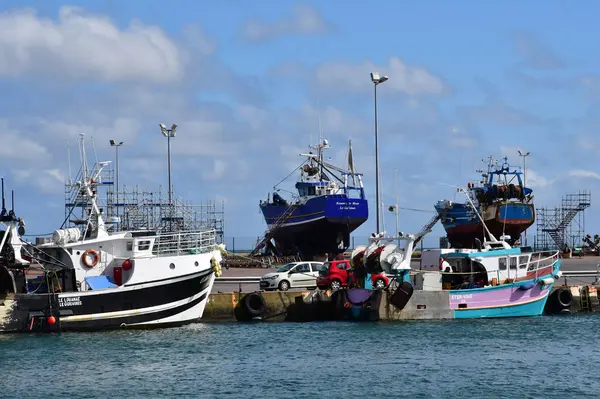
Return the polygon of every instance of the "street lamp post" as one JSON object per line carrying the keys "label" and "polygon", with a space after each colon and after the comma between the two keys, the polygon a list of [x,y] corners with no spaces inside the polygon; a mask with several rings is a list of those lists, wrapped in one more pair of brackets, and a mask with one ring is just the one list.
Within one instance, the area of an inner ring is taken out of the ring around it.
{"label": "street lamp post", "polygon": [[118,218],[119,214],[119,147],[123,145],[124,144],[122,141],[117,143],[116,141],[111,139],[109,142],[112,147],[115,147],[116,153],[116,168],[115,172],[116,176],[116,179],[115,184],[116,182],[115,209],[116,215]]}
{"label": "street lamp post", "polygon": [[[525,153],[520,150],[518,150],[518,154],[523,158],[523,194],[526,187],[526,157],[530,155],[529,151]],[[527,230],[525,230],[524,235],[525,241],[525,245],[527,245]]]}
{"label": "street lamp post", "polygon": [[520,150],[518,150],[518,154],[523,158],[523,186],[526,187],[526,160],[525,158],[530,155],[530,153],[529,151],[525,153]]}
{"label": "street lamp post", "polygon": [[379,159],[378,136],[377,93],[377,85],[384,82],[388,80],[388,76],[381,76],[376,72],[372,72],[370,75],[372,81],[374,85],[374,109],[375,131],[375,146],[376,180],[376,206],[377,204],[376,213],[376,233],[378,234],[380,231],[380,207],[379,176]]}
{"label": "street lamp post", "polygon": [[172,195],[171,172],[171,166],[170,145],[170,139],[176,137],[176,132],[177,124],[173,124],[169,130],[162,122],[159,126],[160,126],[163,136],[167,137],[168,147],[168,199],[169,205],[172,205]]}

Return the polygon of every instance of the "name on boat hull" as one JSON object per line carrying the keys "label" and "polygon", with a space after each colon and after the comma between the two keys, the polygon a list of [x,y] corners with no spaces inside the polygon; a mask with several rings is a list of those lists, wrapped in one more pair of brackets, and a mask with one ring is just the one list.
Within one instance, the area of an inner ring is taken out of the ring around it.
{"label": "name on boat hull", "polygon": [[354,201],[350,202],[336,202],[336,206],[337,204],[339,207],[339,209],[348,210],[354,210],[357,208],[355,207],[359,205],[359,202]]}
{"label": "name on boat hull", "polygon": [[451,295],[451,299],[454,300],[472,299],[473,295],[471,294],[458,294],[456,295]]}
{"label": "name on boat hull", "polygon": [[59,307],[64,307],[81,306],[82,304],[80,297],[59,297],[58,300]]}

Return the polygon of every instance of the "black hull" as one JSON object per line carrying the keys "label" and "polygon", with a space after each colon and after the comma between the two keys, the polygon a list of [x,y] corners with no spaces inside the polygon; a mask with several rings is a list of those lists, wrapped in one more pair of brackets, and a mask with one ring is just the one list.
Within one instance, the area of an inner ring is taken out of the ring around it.
{"label": "black hull", "polygon": [[[141,288],[141,284],[130,285],[111,292],[103,290],[74,293],[46,294],[11,294],[0,296],[0,304],[4,304],[6,311],[0,314],[0,332],[49,332],[72,331],[91,331],[124,328],[150,328],[176,326],[190,323],[199,320],[183,313],[206,303],[210,291],[213,272],[209,269],[198,273],[145,283],[151,286]],[[55,318],[55,324],[50,324],[48,320],[51,315]]]}
{"label": "black hull", "polygon": [[[276,243],[277,251],[283,256],[295,255],[299,253],[303,260],[311,260],[324,254],[329,254],[330,258],[344,252],[350,245],[350,233],[364,223],[364,219],[349,219],[347,223],[333,222],[326,219],[321,219],[313,222],[290,226],[283,227],[276,232],[273,237]],[[339,248],[341,242],[343,248]]]}

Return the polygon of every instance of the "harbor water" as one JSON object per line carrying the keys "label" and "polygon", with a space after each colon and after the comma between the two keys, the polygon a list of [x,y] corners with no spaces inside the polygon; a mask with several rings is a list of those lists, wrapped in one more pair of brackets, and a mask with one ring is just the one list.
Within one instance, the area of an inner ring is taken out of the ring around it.
{"label": "harbor water", "polygon": [[600,390],[597,367],[600,356],[600,315],[592,314],[506,319],[354,323],[200,323],[177,328],[140,331],[121,331],[94,333],[65,333],[53,335],[0,335],[0,397],[13,398],[48,397],[80,398],[169,397],[224,398],[388,398],[395,397],[418,398],[572,398],[596,396]]}

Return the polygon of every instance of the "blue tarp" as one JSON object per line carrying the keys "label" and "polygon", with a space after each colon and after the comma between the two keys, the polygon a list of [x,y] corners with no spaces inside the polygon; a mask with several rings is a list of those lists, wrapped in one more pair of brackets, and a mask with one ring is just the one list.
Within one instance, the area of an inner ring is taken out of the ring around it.
{"label": "blue tarp", "polygon": [[102,276],[98,276],[86,277],[84,280],[92,290],[98,290],[110,288],[116,288],[118,287],[110,276],[100,275]]}

